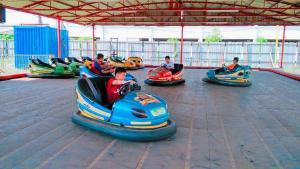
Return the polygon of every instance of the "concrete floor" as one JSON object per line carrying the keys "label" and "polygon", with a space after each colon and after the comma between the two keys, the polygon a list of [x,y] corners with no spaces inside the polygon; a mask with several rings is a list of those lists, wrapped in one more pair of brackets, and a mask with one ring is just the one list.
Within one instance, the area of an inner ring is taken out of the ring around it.
{"label": "concrete floor", "polygon": [[203,83],[200,79],[205,76],[206,70],[185,70],[186,85],[171,87],[158,87],[144,86],[143,81],[147,70],[140,70],[131,73],[137,76],[144,90],[162,96],[168,101],[172,119],[176,120],[178,131],[175,136],[167,140],[147,143],[140,143],[118,140],[106,135],[88,130],[72,123],[70,119],[71,113],[76,111],[74,88],[76,79],[20,79],[0,82],[0,168],[35,168],[72,169],[90,168],[95,169],[189,169],[300,169],[300,82],[289,79],[269,72],[253,72],[252,77],[253,86],[246,88],[236,88]]}

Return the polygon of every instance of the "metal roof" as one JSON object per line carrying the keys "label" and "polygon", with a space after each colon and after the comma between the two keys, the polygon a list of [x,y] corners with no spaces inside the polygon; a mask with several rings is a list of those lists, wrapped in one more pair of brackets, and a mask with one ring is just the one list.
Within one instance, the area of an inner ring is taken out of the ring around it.
{"label": "metal roof", "polygon": [[300,0],[193,0],[105,0],[27,0],[1,0],[0,4],[7,8],[38,15],[54,18],[60,18],[61,20],[84,25],[125,25],[148,26],[233,26],[256,25],[288,25],[300,25]]}

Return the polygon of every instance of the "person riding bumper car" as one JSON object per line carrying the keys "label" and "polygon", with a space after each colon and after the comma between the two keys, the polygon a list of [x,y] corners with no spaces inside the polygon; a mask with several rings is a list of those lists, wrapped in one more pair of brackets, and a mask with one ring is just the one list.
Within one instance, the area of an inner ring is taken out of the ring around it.
{"label": "person riding bumper car", "polygon": [[[112,77],[114,76],[110,73],[105,73],[107,74],[100,73],[98,70],[98,73],[93,72],[92,70],[94,70],[93,67],[93,62],[87,61],[84,62],[85,66],[80,66],[80,77],[83,78],[101,77]],[[125,81],[126,80],[132,80],[136,82],[137,82],[137,79],[132,75],[128,73],[126,73]],[[136,90],[140,90],[141,88],[141,86],[136,83],[132,87]]]}
{"label": "person riding bumper car", "polygon": [[225,71],[223,71],[209,70],[207,73],[207,77],[202,79],[205,82],[219,84],[229,86],[243,87],[247,87],[251,85],[251,81],[250,83],[249,78],[250,70],[251,70],[250,66],[245,66],[237,65],[234,69],[230,70],[226,70],[224,67]]}
{"label": "person riding bumper car", "polygon": [[27,77],[36,78],[69,78],[74,77],[74,73],[71,71],[70,71],[68,66],[58,64],[53,66],[40,60],[41,59],[31,59],[29,65],[29,74],[27,74]]}
{"label": "person riding bumper car", "polygon": [[183,71],[183,64],[174,64],[174,69],[172,70],[170,70],[163,66],[153,69],[148,71],[148,76],[146,80],[144,82],[149,85],[158,86],[168,86],[177,85],[185,83],[185,81],[186,80],[182,79]]}
{"label": "person riding bumper car", "polygon": [[133,91],[129,91],[129,83],[123,84],[118,91],[122,97],[113,103],[113,105],[109,105],[108,100],[108,95],[106,89],[110,77],[98,77],[94,78],[83,78],[78,80],[76,87],[77,101],[78,111],[73,113],[72,120],[75,123],[95,130],[112,136],[117,138],[134,141],[152,141],[164,139],[170,137],[176,133],[176,124],[169,117],[170,115],[166,101],[160,97],[141,92]]}

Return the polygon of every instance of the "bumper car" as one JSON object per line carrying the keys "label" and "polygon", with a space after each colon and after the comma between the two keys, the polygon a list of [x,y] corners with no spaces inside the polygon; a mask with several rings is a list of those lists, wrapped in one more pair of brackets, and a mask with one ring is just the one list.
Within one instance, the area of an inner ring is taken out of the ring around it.
{"label": "bumper car", "polygon": [[202,79],[205,82],[223,85],[229,86],[242,87],[247,87],[251,85],[251,81],[250,83],[249,78],[250,70],[251,70],[250,66],[244,66],[238,65],[232,70],[226,70],[226,68],[224,68],[225,70],[224,72],[220,72],[216,74],[215,70],[209,70],[207,73],[207,77]]}
{"label": "bumper car", "polygon": [[80,60],[75,57],[66,57],[65,60],[65,62],[70,63],[75,62],[79,64],[83,64],[83,61]]}
{"label": "bumper car", "polygon": [[[93,72],[86,66],[81,66],[80,69],[80,77],[85,78],[103,77],[113,77],[113,75],[111,74],[107,74],[102,76]],[[136,78],[132,75],[128,73],[126,73],[125,81],[126,80],[132,80],[136,82],[137,82]],[[136,84],[133,85],[131,89],[134,90],[140,90],[141,88],[141,86],[136,83]]]}
{"label": "bumper car", "polygon": [[135,63],[137,68],[139,69],[143,69],[144,68],[143,61],[140,57],[132,56],[130,57],[128,57],[127,61],[131,61]]}
{"label": "bumper car", "polygon": [[29,74],[27,74],[27,77],[36,78],[69,78],[74,77],[74,73],[73,72],[69,70],[69,68],[63,65],[59,65],[53,66],[40,60],[41,59],[31,59],[29,65]]}
{"label": "bumper car", "polygon": [[75,72],[76,76],[79,76],[80,72],[80,66],[83,66],[83,64],[84,66],[83,61],[81,61],[74,57],[66,57],[65,60],[66,63],[69,64],[71,70],[73,70]]}
{"label": "bumper car", "polygon": [[112,136],[121,139],[136,141],[154,141],[168,138],[176,133],[176,124],[169,118],[170,114],[167,105],[166,101],[159,97],[141,92],[129,91],[129,83],[125,84],[120,88],[119,93],[122,97],[112,105],[108,105],[107,98],[106,87],[109,77],[99,77],[95,78],[85,78],[78,80],[76,87],[78,111],[73,113],[72,120],[75,123]]}
{"label": "bumper car", "polygon": [[135,66],[137,65],[132,61],[127,60],[120,58],[122,57],[115,56],[111,56],[113,57],[110,57],[107,59],[108,63],[116,67],[123,67],[127,69],[128,70],[136,70],[139,68]]}
{"label": "bumper car", "polygon": [[64,59],[58,58],[50,58],[50,63],[56,66],[59,65],[61,65],[65,67],[68,67],[70,71],[71,71],[77,76],[79,76],[79,69],[80,65],[84,65],[83,64],[76,62],[73,61],[69,62],[69,59],[66,58],[67,61],[62,60]]}
{"label": "bumper car", "polygon": [[89,61],[93,62],[91,61],[94,61],[89,57],[83,56],[81,57],[82,61],[82,62]]}
{"label": "bumper car", "polygon": [[148,77],[144,82],[149,85],[158,86],[168,86],[177,85],[185,83],[185,81],[186,80],[182,79],[183,71],[183,64],[174,64],[174,69],[175,70],[171,71],[167,69],[163,66],[156,68],[152,70],[149,70],[148,75]]}

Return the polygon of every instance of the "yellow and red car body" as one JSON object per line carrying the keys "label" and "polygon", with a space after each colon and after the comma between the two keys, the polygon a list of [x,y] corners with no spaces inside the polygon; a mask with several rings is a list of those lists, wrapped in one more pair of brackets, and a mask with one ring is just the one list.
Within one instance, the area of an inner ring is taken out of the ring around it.
{"label": "yellow and red car body", "polygon": [[174,64],[174,70],[169,70],[164,67],[158,67],[154,69],[148,71],[147,78],[145,81],[145,83],[149,85],[160,86],[175,85],[184,83],[186,81],[182,78],[183,74],[183,65],[181,64]]}

